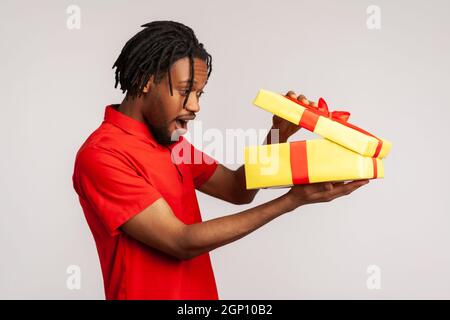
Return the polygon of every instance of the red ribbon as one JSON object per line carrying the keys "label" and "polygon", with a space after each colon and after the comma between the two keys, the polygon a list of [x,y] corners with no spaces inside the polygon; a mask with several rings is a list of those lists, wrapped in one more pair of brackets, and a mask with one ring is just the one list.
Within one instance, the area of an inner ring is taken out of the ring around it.
{"label": "red ribbon", "polygon": [[378,140],[378,144],[374,154],[372,157],[375,158],[378,156],[381,150],[383,142],[382,140],[370,133],[346,121],[350,118],[350,113],[346,111],[334,111],[330,112],[327,104],[323,98],[319,98],[317,108],[306,104],[294,98],[288,96],[284,97],[302,106],[306,109],[302,116],[298,125],[304,127],[310,131],[314,131],[316,124],[320,115],[328,118],[339,123],[369,136],[373,137]]}
{"label": "red ribbon", "polygon": [[[290,161],[292,180],[292,184],[296,185],[299,184],[307,184],[311,183],[310,181],[308,168],[309,164],[308,162],[307,147],[307,141],[301,140],[303,141],[295,141],[289,143],[290,153]],[[372,157],[373,173],[373,177],[374,179],[378,177],[377,159]]]}
{"label": "red ribbon", "polygon": [[289,143],[290,151],[290,162],[291,168],[292,182],[294,185],[301,184],[310,184],[308,169],[307,145],[307,141],[295,141]]}
{"label": "red ribbon", "polygon": [[[317,110],[323,114],[323,116],[325,116],[333,120],[339,120],[345,122],[349,119],[350,115],[351,114],[347,111],[335,111],[329,112],[328,106],[324,99],[319,97]],[[314,107],[307,105],[305,106],[309,109],[313,109]]]}

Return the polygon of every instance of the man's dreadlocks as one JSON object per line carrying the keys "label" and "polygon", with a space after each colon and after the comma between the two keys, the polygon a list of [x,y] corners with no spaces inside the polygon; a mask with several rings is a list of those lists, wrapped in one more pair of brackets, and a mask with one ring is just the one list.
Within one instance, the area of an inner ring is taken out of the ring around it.
{"label": "man's dreadlocks", "polygon": [[153,74],[154,76],[153,83],[159,84],[167,71],[170,89],[170,94],[173,95],[172,84],[170,72],[170,68],[174,62],[181,58],[188,57],[190,62],[190,76],[188,93],[183,104],[184,108],[193,87],[194,71],[194,57],[204,60],[207,64],[208,71],[207,78],[209,78],[212,68],[212,56],[204,49],[203,44],[199,42],[191,28],[180,23],[172,21],[154,21],[140,26],[146,28],[139,32],[126,43],[119,56],[112,68],[116,67],[115,78],[115,89],[120,81],[121,92],[127,92],[127,96],[136,97],[140,97],[144,88]]}

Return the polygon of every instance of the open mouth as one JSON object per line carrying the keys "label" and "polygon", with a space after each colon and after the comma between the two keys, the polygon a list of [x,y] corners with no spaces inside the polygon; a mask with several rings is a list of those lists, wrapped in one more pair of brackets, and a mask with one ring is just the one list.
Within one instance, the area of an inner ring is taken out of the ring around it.
{"label": "open mouth", "polygon": [[187,128],[187,124],[188,120],[176,119],[176,129],[181,129],[186,130]]}
{"label": "open mouth", "polygon": [[187,124],[190,120],[194,120],[196,116],[194,115],[196,114],[184,114],[186,115],[182,115],[176,118],[175,121],[176,130],[180,129],[185,132],[186,130],[187,132]]}

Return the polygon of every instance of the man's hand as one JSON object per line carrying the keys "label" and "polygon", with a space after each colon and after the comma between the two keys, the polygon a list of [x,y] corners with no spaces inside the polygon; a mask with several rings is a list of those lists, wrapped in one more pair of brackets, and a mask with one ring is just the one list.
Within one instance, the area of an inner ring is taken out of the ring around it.
{"label": "man's hand", "polygon": [[[279,142],[285,142],[291,136],[298,131],[301,127],[275,115],[274,115],[272,119],[272,129],[278,129],[279,138]],[[298,95],[293,91],[290,90],[285,96],[298,100],[305,104],[315,107],[317,107],[317,103],[310,101],[302,94]],[[275,143],[275,141],[271,141],[271,143]]]}
{"label": "man's hand", "polygon": [[302,205],[320,202],[326,202],[350,193],[368,182],[368,179],[346,183],[341,182],[333,183],[329,182],[304,185],[297,185],[291,188],[288,193],[271,201],[235,214],[225,216],[206,221],[187,225],[177,218],[163,198],[157,200],[142,212],[133,217],[123,224],[121,229],[133,238],[179,259],[189,259],[237,240],[252,232],[277,217],[293,210]]}
{"label": "man's hand", "polygon": [[328,202],[339,197],[350,194],[355,190],[369,182],[368,178],[363,180],[357,180],[346,183],[342,182],[332,182],[316,183],[304,185],[296,185],[291,188],[289,192],[285,194],[285,196],[289,202],[292,210],[302,205],[323,202]]}

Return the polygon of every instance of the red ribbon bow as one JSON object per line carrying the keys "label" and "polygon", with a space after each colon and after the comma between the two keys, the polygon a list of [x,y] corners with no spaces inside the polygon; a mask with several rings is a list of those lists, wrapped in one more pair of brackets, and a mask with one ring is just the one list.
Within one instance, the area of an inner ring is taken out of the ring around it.
{"label": "red ribbon bow", "polygon": [[347,122],[351,114],[347,111],[335,111],[329,112],[327,104],[323,98],[319,98],[318,102],[318,106],[317,109],[322,112],[328,117],[334,120],[340,120],[344,122]]}
{"label": "red ribbon bow", "polygon": [[346,121],[350,118],[350,113],[346,111],[337,111],[329,112],[327,104],[323,98],[319,98],[317,108],[306,104],[294,98],[288,96],[284,96],[294,102],[304,107],[314,115],[313,117],[305,116],[307,112],[303,113],[302,119],[300,121],[299,125],[304,127],[311,131],[314,131],[314,128],[317,122],[317,116],[323,116],[329,118],[342,124],[348,127],[372,137],[378,140],[378,144],[374,154],[371,156],[374,158],[378,157],[382,147],[383,143],[381,139],[366,131]]}
{"label": "red ribbon bow", "polygon": [[307,105],[300,101],[291,97],[287,96],[287,98],[294,102],[301,105],[311,111],[321,116],[324,116],[329,118],[333,120],[339,120],[337,121],[347,122],[351,114],[347,111],[334,111],[330,112],[327,104],[323,98],[319,98],[317,108],[309,105]]}

